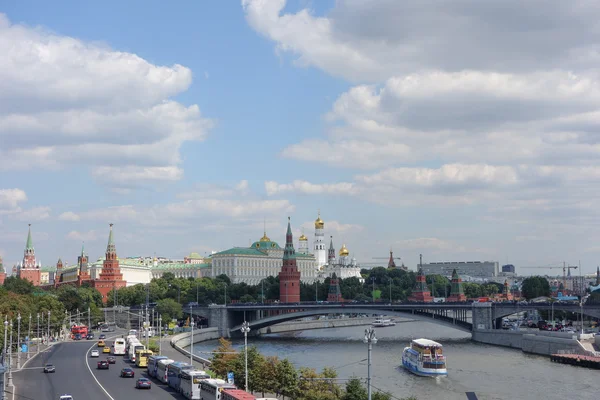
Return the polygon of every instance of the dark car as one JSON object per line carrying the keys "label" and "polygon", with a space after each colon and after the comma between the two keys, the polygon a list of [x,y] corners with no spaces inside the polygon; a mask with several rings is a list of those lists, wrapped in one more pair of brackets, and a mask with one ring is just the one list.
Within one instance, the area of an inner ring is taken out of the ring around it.
{"label": "dark car", "polygon": [[105,339],[106,339],[106,335],[104,334],[100,334],[99,337],[100,340]]}
{"label": "dark car", "polygon": [[109,369],[109,365],[108,361],[104,360],[97,362],[97,369]]}
{"label": "dark car", "polygon": [[136,382],[136,388],[139,389],[151,389],[151,382],[149,379],[145,378],[138,378]]}
{"label": "dark car", "polygon": [[121,370],[120,376],[123,377],[129,377],[133,378],[134,377],[134,373],[133,369],[126,367]]}
{"label": "dark car", "polygon": [[89,340],[94,339],[94,335],[93,333],[89,333],[88,335],[87,333],[86,339]]}
{"label": "dark car", "polygon": [[110,364],[115,364],[116,362],[116,358],[112,356],[108,356],[110,357],[107,357],[107,362]]}
{"label": "dark car", "polygon": [[74,338],[74,340],[80,340],[82,339],[81,334],[76,334]]}
{"label": "dark car", "polygon": [[46,364],[44,367],[44,373],[55,373],[55,366],[52,364]]}

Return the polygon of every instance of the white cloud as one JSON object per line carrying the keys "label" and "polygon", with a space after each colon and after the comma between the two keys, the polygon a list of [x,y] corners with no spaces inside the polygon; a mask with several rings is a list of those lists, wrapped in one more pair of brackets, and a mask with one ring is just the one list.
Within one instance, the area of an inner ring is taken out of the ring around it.
{"label": "white cloud", "polygon": [[65,212],[64,212],[59,215],[58,219],[64,221],[70,221],[75,222],[80,220],[80,216],[73,212],[69,211]]}
{"label": "white cloud", "polygon": [[26,193],[21,189],[15,188],[13,189],[0,189],[0,214],[4,210],[13,210],[18,208],[20,204],[27,201],[27,197]]}
{"label": "white cloud", "polygon": [[39,221],[47,219],[50,217],[51,208],[47,206],[39,206],[41,207],[36,207],[29,209],[20,211],[11,215],[11,218],[22,221]]}
{"label": "white cloud", "polygon": [[[93,176],[103,183],[120,185],[129,179],[138,179],[142,182],[167,182],[182,178],[180,149],[185,141],[202,141],[213,124],[202,116],[197,105],[185,106],[169,99],[189,88],[192,80],[192,71],[180,65],[156,66],[132,53],[121,52],[104,46],[17,24],[12,24],[5,15],[0,14],[0,139],[4,145],[0,151],[0,169],[60,168],[76,165],[91,166]],[[36,163],[25,162],[34,158]]]}
{"label": "white cloud", "polygon": [[265,181],[265,188],[268,196],[282,193],[291,192],[306,194],[348,194],[354,192],[353,183],[347,183],[321,184],[315,184],[301,180],[296,180],[289,184],[281,184],[274,181]]}
{"label": "white cloud", "polygon": [[[338,221],[325,221],[325,225],[324,229],[327,233],[327,235],[333,235],[335,239],[338,235],[346,235],[351,236],[364,230],[364,226],[357,224],[345,223],[341,223]],[[315,228],[314,221],[303,222],[300,228],[303,228],[306,233],[313,233]],[[301,234],[302,229],[298,230]]]}
{"label": "white cloud", "polygon": [[86,232],[73,231],[69,232],[66,236],[67,239],[69,239],[81,242],[81,241],[88,242],[95,241],[98,239],[98,235],[96,231],[95,230],[91,230]]}

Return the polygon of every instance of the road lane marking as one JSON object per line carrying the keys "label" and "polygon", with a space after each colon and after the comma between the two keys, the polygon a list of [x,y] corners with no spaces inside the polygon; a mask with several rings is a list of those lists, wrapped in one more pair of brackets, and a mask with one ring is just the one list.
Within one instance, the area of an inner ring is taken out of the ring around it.
{"label": "road lane marking", "polygon": [[[110,400],[115,400],[98,380],[92,370],[89,364],[89,358],[90,360],[89,354],[93,348],[98,344],[94,343],[87,351],[85,355],[86,362],[86,366],[87,366],[90,373],[95,381],[98,385],[100,387]],[[120,335],[116,335],[106,339],[114,339],[118,337]]]}

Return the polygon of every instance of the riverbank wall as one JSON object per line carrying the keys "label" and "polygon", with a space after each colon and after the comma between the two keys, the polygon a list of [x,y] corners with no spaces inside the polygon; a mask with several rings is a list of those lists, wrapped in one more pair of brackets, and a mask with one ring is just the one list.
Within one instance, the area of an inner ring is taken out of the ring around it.
{"label": "riverbank wall", "polygon": [[[333,319],[311,320],[292,321],[282,323],[259,329],[257,333],[258,335],[282,333],[308,330],[332,328],[336,328],[356,326],[365,326],[370,325],[374,322],[374,317],[367,317],[363,318],[347,318]],[[412,322],[415,320],[406,318],[394,318],[395,323]]]}
{"label": "riverbank wall", "polygon": [[577,339],[577,334],[565,332],[548,332],[531,329],[517,331],[493,330],[475,330],[472,334],[472,340],[476,342],[520,349],[524,352],[529,353],[548,356],[562,351],[585,352],[585,350]]}
{"label": "riverbank wall", "polygon": [[[189,349],[192,339],[190,331],[174,335],[170,340],[170,345],[180,353],[189,357],[190,353]],[[203,341],[219,339],[220,337],[218,328],[206,328],[204,329],[194,330],[193,340],[193,344],[203,342]],[[194,354],[192,357],[196,361],[206,366],[210,366],[211,362],[207,359]]]}

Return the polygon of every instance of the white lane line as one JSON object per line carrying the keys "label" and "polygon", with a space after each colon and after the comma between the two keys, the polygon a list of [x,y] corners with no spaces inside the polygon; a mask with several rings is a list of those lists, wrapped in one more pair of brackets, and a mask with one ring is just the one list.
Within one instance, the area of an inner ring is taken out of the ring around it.
{"label": "white lane line", "polygon": [[[100,387],[110,400],[115,400],[98,380],[92,370],[89,364],[89,358],[90,360],[89,354],[92,349],[96,346],[95,342],[87,351],[85,355],[86,362],[86,366],[87,366],[90,373],[95,381],[98,385]],[[109,338],[106,339],[113,339],[119,336],[120,335],[116,335]]]}

